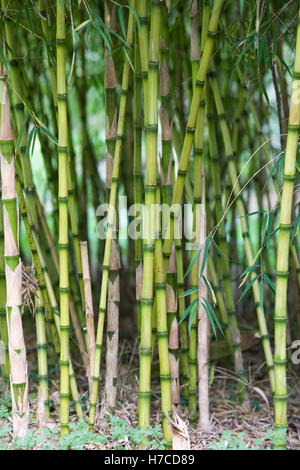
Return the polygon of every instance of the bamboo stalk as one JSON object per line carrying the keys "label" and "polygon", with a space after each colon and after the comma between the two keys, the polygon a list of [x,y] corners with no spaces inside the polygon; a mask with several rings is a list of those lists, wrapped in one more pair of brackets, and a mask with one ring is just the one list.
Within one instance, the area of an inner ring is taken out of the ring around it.
{"label": "bamboo stalk", "polygon": [[29,414],[28,395],[28,382],[26,352],[21,316],[22,304],[22,265],[19,252],[19,221],[15,182],[15,162],[13,136],[10,119],[10,106],[6,81],[6,73],[1,69],[1,113],[0,136],[1,166],[2,192],[3,221],[4,225],[4,248],[6,289],[6,305],[10,370],[10,375],[12,407],[13,434],[15,438],[25,437],[28,427]]}
{"label": "bamboo stalk", "polygon": [[275,436],[274,449],[285,449],[286,445],[287,421],[287,397],[286,366],[286,335],[287,313],[287,291],[289,271],[289,252],[293,198],[293,192],[296,173],[296,160],[299,130],[300,126],[300,104],[299,100],[300,76],[300,11],[299,9],[293,78],[288,127],[288,133],[286,145],[282,194],[280,206],[280,219],[276,269],[276,284],[275,307],[274,321],[275,349],[274,355],[275,377],[275,395],[274,399],[275,409]]}
{"label": "bamboo stalk", "polygon": [[[142,163],[142,131],[143,127],[142,106],[142,74],[138,39],[137,26],[135,27],[134,54],[134,105],[133,109],[134,129],[134,182],[134,203],[138,213],[134,215],[140,218],[142,217],[141,206],[143,202],[143,186]],[[140,335],[141,296],[142,284],[142,277],[143,243],[142,236],[137,236],[135,239],[135,272],[136,292],[137,314],[138,331]]]}
{"label": "bamboo stalk", "polygon": [[48,419],[50,416],[49,402],[48,381],[48,373],[47,350],[46,328],[45,325],[45,309],[43,303],[42,297],[40,291],[38,290],[35,297],[35,315],[36,331],[37,345],[38,367],[38,374],[39,384],[45,409],[45,414]]}
{"label": "bamboo stalk", "polygon": [[60,270],[59,274],[60,304],[60,341],[61,345],[60,362],[60,413],[61,435],[63,436],[69,433],[69,258],[68,251],[69,247],[68,226],[68,164],[67,160],[68,140],[67,101],[65,58],[65,43],[66,39],[65,34],[65,4],[64,0],[57,0],[56,8],[57,22],[56,41],[57,63],[57,78],[58,132],[58,176],[59,180],[58,187],[59,215],[59,260]]}
{"label": "bamboo stalk", "polygon": [[[138,426],[146,428],[150,424],[151,380],[152,340],[151,332],[152,326],[151,318],[153,303],[153,283],[154,261],[154,239],[155,221],[153,215],[153,209],[155,200],[157,165],[156,161],[157,157],[158,101],[158,79],[159,57],[160,35],[160,21],[161,7],[160,2],[152,2],[151,7],[151,20],[148,57],[149,61],[148,66],[147,110],[147,115],[145,119],[146,125],[146,155],[145,200],[144,236],[143,255],[143,268],[141,322],[140,365],[138,411]],[[144,45],[140,41],[141,57]]]}

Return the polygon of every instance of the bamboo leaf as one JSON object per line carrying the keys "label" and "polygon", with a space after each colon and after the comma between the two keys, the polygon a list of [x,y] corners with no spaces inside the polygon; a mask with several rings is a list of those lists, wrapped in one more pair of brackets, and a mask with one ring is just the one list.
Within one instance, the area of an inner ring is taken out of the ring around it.
{"label": "bamboo leaf", "polygon": [[119,20],[123,36],[126,38],[126,33],[125,22],[124,18],[123,9],[121,5],[118,10]]}
{"label": "bamboo leaf", "polygon": [[260,265],[256,264],[253,265],[249,267],[242,273],[240,277],[246,276],[245,275],[250,273],[260,267]]}
{"label": "bamboo leaf", "polygon": [[184,278],[186,278],[192,269],[201,251],[202,247],[199,247],[198,249],[193,256],[193,257],[187,270],[184,276]]}
{"label": "bamboo leaf", "polygon": [[189,313],[195,305],[196,304],[198,303],[198,298],[194,299],[192,303],[187,307],[183,315],[182,316],[179,321],[179,325],[185,320]]}
{"label": "bamboo leaf", "polygon": [[192,288],[187,291],[186,291],[180,295],[180,297],[184,297],[196,292],[198,292],[198,287],[194,287]]}
{"label": "bamboo leaf", "polygon": [[263,245],[263,243],[265,235],[268,225],[269,217],[269,213],[267,212],[264,214],[262,227],[261,234],[261,245]]}
{"label": "bamboo leaf", "polygon": [[91,21],[93,20],[90,19],[86,20],[76,27],[75,32],[78,32],[79,33],[85,29],[93,22]]}
{"label": "bamboo leaf", "polygon": [[244,296],[245,296],[248,291],[260,276],[260,274],[257,275],[252,279],[244,290],[238,302],[240,302]]}
{"label": "bamboo leaf", "polygon": [[276,292],[276,288],[274,283],[271,280],[268,275],[264,273],[263,276],[264,279],[274,293]]}
{"label": "bamboo leaf", "polygon": [[215,238],[211,236],[211,241],[215,247],[220,256],[224,257],[227,261],[228,259],[228,258],[223,252],[217,244],[214,239]]}
{"label": "bamboo leaf", "polygon": [[216,298],[213,290],[211,286],[211,285],[207,279],[203,274],[202,277],[202,278],[204,281],[208,290],[208,292],[214,304],[216,304]]}
{"label": "bamboo leaf", "polygon": [[207,307],[209,310],[212,317],[212,318],[216,324],[222,335],[224,336],[223,330],[218,318],[215,313],[213,309],[205,297],[202,297],[202,298],[207,306]]}

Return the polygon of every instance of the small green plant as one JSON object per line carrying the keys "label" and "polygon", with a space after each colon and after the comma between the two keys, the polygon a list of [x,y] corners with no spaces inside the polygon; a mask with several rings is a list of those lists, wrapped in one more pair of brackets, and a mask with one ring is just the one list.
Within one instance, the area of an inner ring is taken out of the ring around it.
{"label": "small green plant", "polygon": [[89,431],[85,422],[82,418],[76,423],[70,423],[69,427],[70,433],[64,436],[59,438],[59,450],[65,450],[69,449],[78,450],[83,450],[84,446],[88,444],[104,444],[108,441],[107,437],[100,434],[95,434]]}
{"label": "small green plant", "polygon": [[270,430],[266,435],[266,436],[260,439],[255,439],[250,446],[245,440],[246,432],[241,432],[236,435],[233,435],[233,431],[229,430],[224,430],[220,441],[209,445],[209,450],[265,450],[266,447],[263,444],[267,441],[273,440],[273,431]]}
{"label": "small green plant", "polygon": [[131,448],[138,448],[142,441],[148,449],[164,450],[167,444],[163,437],[163,433],[159,424],[154,427],[148,425],[147,429],[141,428],[136,428],[130,425],[124,420],[115,416],[110,416],[109,420],[111,428],[111,437],[113,441],[117,440],[119,444],[117,448],[121,450]]}

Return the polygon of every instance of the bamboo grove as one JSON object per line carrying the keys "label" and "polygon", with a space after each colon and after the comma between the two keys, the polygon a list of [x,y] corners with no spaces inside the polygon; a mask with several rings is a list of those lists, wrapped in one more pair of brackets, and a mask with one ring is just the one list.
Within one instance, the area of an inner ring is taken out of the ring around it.
{"label": "bamboo grove", "polygon": [[[298,141],[300,126],[300,13],[298,0],[285,4],[275,0],[130,0],[90,2],[82,0],[1,0],[0,90],[1,209],[0,214],[0,313],[2,394],[11,394],[14,437],[25,437],[29,425],[30,393],[38,387],[38,400],[47,421],[54,412],[52,393],[59,390],[60,435],[68,435],[70,420],[83,418],[93,432],[100,417],[113,414],[124,398],[123,382],[119,381],[124,340],[135,349],[127,373],[135,377],[135,402],[136,426],[146,429],[153,421],[153,403],[159,398],[159,416],[167,448],[172,448],[171,421],[178,416],[187,416],[190,425],[208,434],[213,423],[211,405],[218,366],[230,371],[236,400],[247,414],[252,411],[252,375],[264,376],[265,389],[274,417],[273,449],[287,448],[290,396],[296,393],[300,367],[292,351],[300,338],[300,210]],[[249,336],[260,339],[254,356],[245,341]],[[34,349],[34,361],[25,351]]]}

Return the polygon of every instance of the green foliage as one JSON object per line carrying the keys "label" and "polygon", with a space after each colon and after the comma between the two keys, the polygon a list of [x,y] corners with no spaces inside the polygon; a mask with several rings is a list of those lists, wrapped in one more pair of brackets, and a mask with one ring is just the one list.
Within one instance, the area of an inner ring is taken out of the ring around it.
{"label": "green foliage", "polygon": [[111,447],[119,450],[138,449],[141,443],[144,442],[147,449],[155,450],[153,449],[161,450],[166,449],[167,443],[163,437],[163,433],[160,425],[150,426],[146,429],[139,429],[131,425],[125,420],[113,415],[108,416],[108,430],[105,435],[89,431],[86,423],[82,417],[76,422],[71,422],[69,426],[70,433],[60,438],[58,426],[52,425],[46,428],[33,430],[29,429],[25,437],[16,439],[12,442],[12,427],[9,421],[10,417],[10,410],[1,399],[0,408],[0,418],[2,422],[0,426],[0,450],[28,450],[32,449],[47,450],[82,450],[87,447],[92,448],[98,448],[99,444],[103,448],[108,442]]}
{"label": "green foliage", "polygon": [[250,443],[246,441],[246,432],[241,432],[236,435],[233,434],[233,431],[229,430],[223,430],[222,437],[220,441],[209,445],[209,450],[266,450],[266,441],[269,441],[273,439],[273,431],[269,431],[266,436],[260,439],[254,439],[254,443]]}
{"label": "green foliage", "polygon": [[119,444],[117,449],[124,449],[128,448],[129,443],[129,448],[133,448],[137,449],[142,441],[144,442],[147,449],[151,449],[164,450],[168,443],[163,439],[163,435],[160,424],[153,427],[149,425],[147,429],[141,428],[139,429],[131,426],[126,421],[115,416],[110,416],[111,436],[112,440],[116,440]]}
{"label": "green foliage", "polygon": [[87,426],[84,420],[80,419],[78,422],[69,424],[70,433],[64,436],[59,438],[59,450],[65,450],[69,449],[76,450],[83,450],[84,446],[88,444],[104,444],[108,441],[107,437],[103,436],[100,434],[95,434],[89,431]]}

